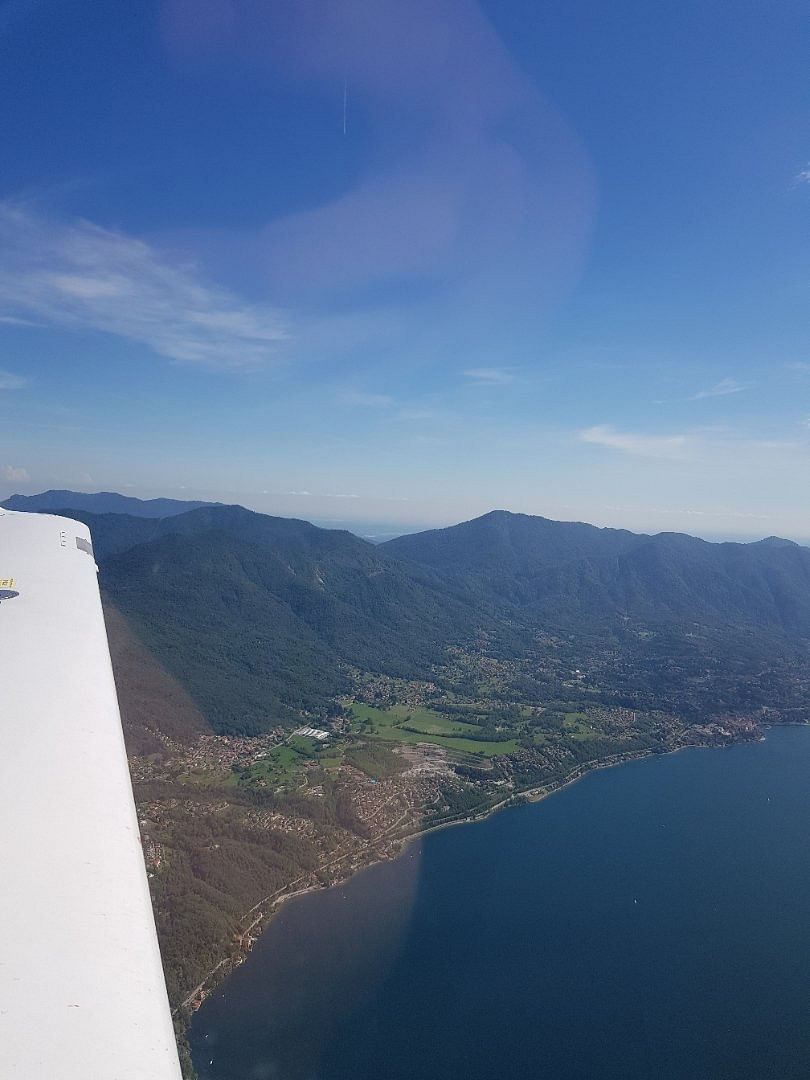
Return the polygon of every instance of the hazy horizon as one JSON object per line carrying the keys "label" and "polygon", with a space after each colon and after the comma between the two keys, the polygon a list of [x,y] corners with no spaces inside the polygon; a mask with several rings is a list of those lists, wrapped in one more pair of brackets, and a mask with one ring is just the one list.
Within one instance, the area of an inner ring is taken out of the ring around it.
{"label": "hazy horizon", "polygon": [[[433,520],[415,520],[365,517],[362,513],[357,515],[333,516],[287,512],[279,508],[272,498],[228,497],[234,493],[213,493],[195,492],[184,488],[174,491],[159,489],[139,491],[112,487],[102,489],[77,487],[70,490],[85,494],[114,493],[145,500],[164,498],[182,501],[204,501],[243,506],[247,509],[275,516],[304,520],[322,528],[348,530],[365,539],[382,542],[402,535],[457,525],[498,510],[547,518],[562,522],[581,522],[601,528],[626,529],[638,533],[680,532],[711,542],[726,542],[749,543],[779,534],[764,532],[712,532],[698,528],[648,527],[633,527],[608,520],[595,520],[585,517],[559,516],[535,510],[520,510],[507,506],[489,506],[463,517],[454,517],[440,514]],[[0,484],[0,503],[14,494],[35,495],[45,491],[7,491]],[[781,537],[803,545],[810,545],[810,535],[785,535]]]}

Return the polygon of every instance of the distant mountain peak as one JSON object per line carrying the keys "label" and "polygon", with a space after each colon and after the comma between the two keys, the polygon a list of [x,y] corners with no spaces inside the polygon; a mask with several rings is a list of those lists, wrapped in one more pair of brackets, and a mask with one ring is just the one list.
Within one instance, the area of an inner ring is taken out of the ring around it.
{"label": "distant mountain peak", "polygon": [[624,530],[604,529],[581,522],[558,522],[544,517],[510,512],[505,510],[494,510],[479,517],[451,527],[402,536],[382,546],[396,555],[437,568],[447,567],[486,568],[504,570],[507,566],[516,571],[545,564],[610,554],[615,555],[647,539]]}
{"label": "distant mountain peak", "polygon": [[761,546],[765,546],[777,548],[782,547],[799,547],[800,545],[791,540],[773,535],[771,535],[755,543]]}

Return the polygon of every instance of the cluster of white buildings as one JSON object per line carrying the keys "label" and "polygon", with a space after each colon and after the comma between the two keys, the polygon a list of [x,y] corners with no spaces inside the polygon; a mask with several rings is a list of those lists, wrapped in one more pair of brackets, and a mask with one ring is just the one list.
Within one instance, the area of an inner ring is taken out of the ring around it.
{"label": "cluster of white buildings", "polygon": [[319,741],[326,741],[329,737],[329,732],[324,730],[306,726],[304,726],[297,729],[293,732],[294,735],[310,737]]}

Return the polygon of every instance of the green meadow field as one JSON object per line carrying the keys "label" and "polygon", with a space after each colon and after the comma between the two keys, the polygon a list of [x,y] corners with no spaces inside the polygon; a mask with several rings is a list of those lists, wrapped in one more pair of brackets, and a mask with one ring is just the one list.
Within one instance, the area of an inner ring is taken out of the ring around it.
{"label": "green meadow field", "polygon": [[353,704],[351,708],[354,730],[370,738],[411,743],[428,742],[465,754],[489,757],[499,756],[515,752],[518,743],[514,740],[498,741],[482,741],[468,736],[477,734],[481,729],[474,725],[451,719],[431,710],[398,706],[382,709],[363,704]]}

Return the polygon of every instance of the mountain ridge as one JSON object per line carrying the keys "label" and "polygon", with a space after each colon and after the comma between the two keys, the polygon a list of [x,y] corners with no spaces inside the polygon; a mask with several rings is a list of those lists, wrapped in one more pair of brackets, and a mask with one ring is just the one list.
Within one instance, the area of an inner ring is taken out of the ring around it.
{"label": "mountain ridge", "polygon": [[53,511],[66,509],[81,510],[96,513],[125,513],[136,517],[159,518],[183,513],[193,509],[221,504],[193,500],[187,501],[164,498],[144,500],[114,492],[85,493],[68,490],[51,489],[45,492],[28,496],[15,493],[0,504],[2,508],[21,511]]}
{"label": "mountain ridge", "polygon": [[469,599],[442,588],[434,571],[406,566],[374,545],[344,530],[325,530],[301,520],[269,517],[238,507],[208,507],[158,521],[62,510],[90,526],[102,587],[172,674],[182,681],[215,728],[249,734],[295,717],[300,711],[317,709],[348,689],[347,670],[351,667],[384,671],[401,676],[413,676],[425,669],[453,636],[455,625],[469,626],[478,618]]}
{"label": "mountain ridge", "polygon": [[498,597],[529,609],[535,619],[573,619],[599,611],[605,616],[634,616],[655,621],[663,617],[706,619],[713,623],[754,618],[765,626],[778,627],[810,635],[810,549],[790,542],[716,543],[679,533],[640,534],[498,511],[456,526],[400,537],[380,547],[414,563],[472,582],[479,595],[495,602]]}
{"label": "mountain ridge", "polygon": [[638,534],[497,511],[446,530],[430,530],[376,546],[347,531],[322,529],[303,520],[265,516],[238,506],[210,506],[156,520],[59,508],[90,525],[102,587],[170,674],[181,681],[216,732],[253,734],[307,715],[325,715],[348,692],[357,674],[432,682],[454,648],[506,659],[532,654],[539,634],[565,639],[578,656],[596,650],[615,653],[618,665],[644,666],[647,688],[670,655],[692,655],[696,670],[715,668],[717,656],[739,655],[728,665],[759,664],[805,646],[810,637],[810,550],[791,543],[715,544],[679,533]]}

